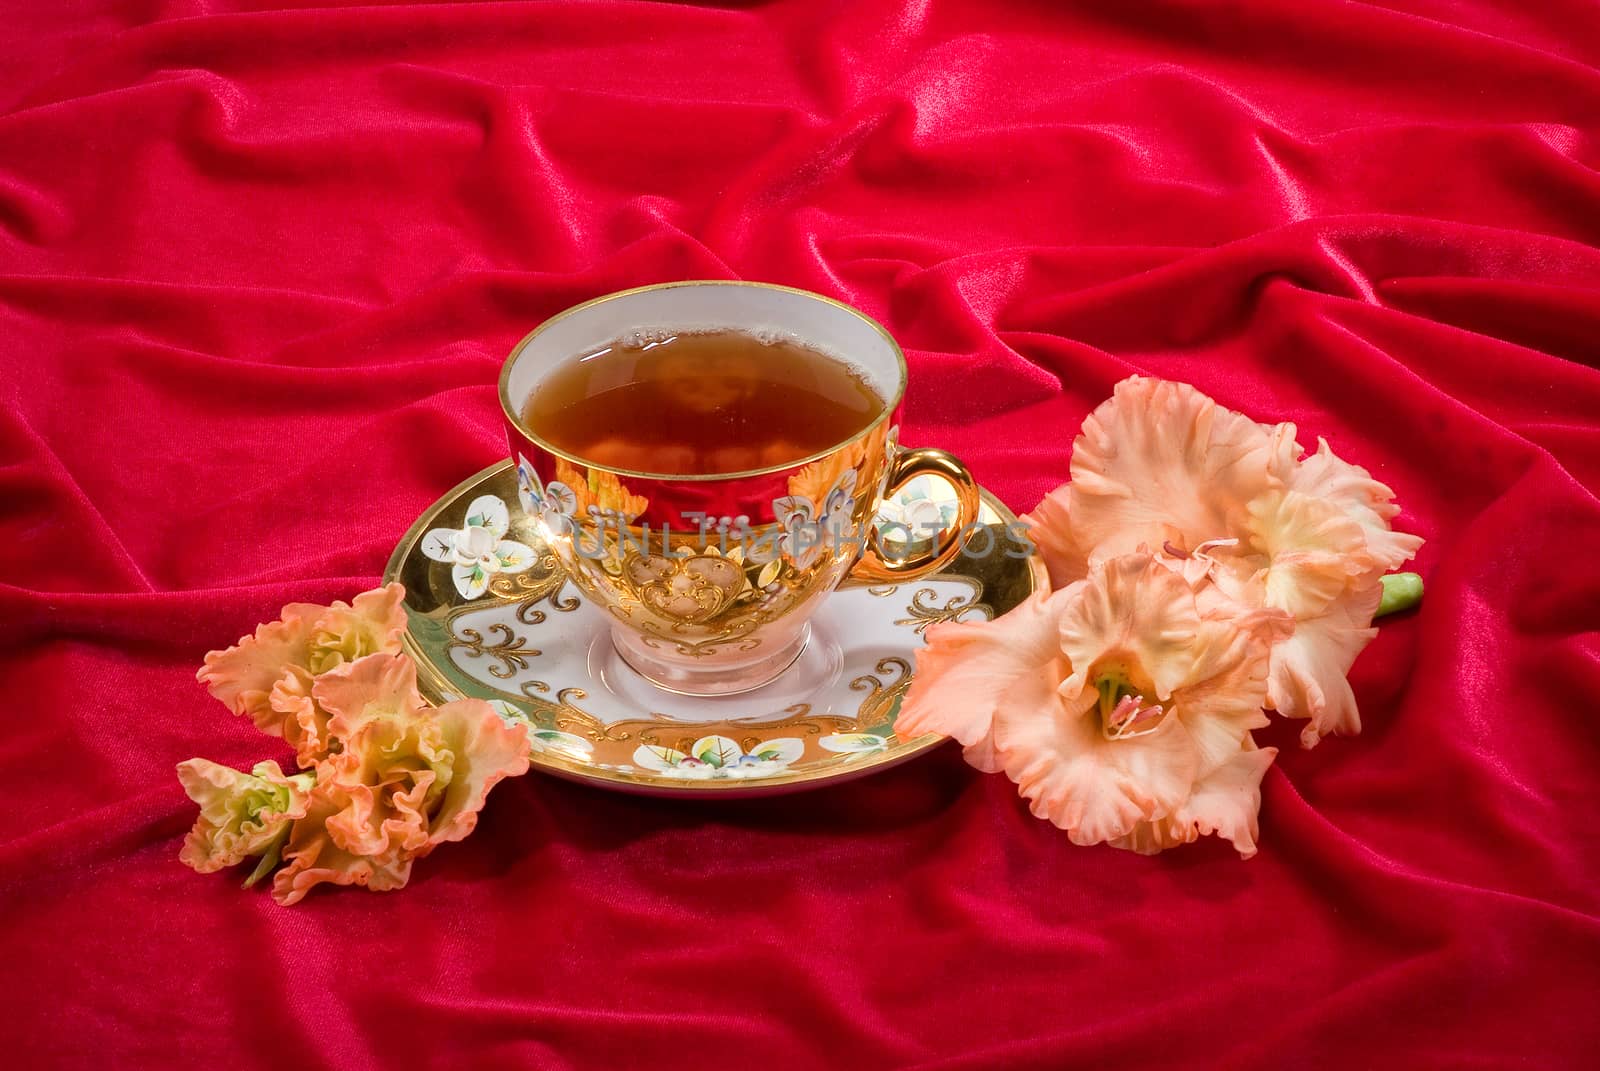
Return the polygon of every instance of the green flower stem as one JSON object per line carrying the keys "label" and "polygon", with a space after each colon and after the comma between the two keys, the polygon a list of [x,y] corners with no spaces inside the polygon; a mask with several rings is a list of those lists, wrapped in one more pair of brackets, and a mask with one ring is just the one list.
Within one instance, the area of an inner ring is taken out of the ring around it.
{"label": "green flower stem", "polygon": [[263,854],[259,863],[242,885],[246,889],[250,888],[273,870],[281,860],[281,852],[290,832],[293,822],[286,822]]}
{"label": "green flower stem", "polygon": [[1384,575],[1381,579],[1383,589],[1381,601],[1374,617],[1380,617],[1412,608],[1420,602],[1423,594],[1423,581],[1419,574],[1410,572]]}

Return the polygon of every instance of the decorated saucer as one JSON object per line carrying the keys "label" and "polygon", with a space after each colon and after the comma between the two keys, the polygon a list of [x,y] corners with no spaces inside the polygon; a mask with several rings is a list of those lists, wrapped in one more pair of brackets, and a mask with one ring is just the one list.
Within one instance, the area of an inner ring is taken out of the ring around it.
{"label": "decorated saucer", "polygon": [[[906,583],[878,586],[848,580],[828,597],[811,622],[812,636],[796,663],[776,680],[752,691],[713,697],[679,695],[650,683],[623,663],[612,647],[606,616],[570,583],[519,502],[514,468],[509,460],[480,471],[448,492],[415,522],[392,554],[383,578],[406,586],[406,651],[416,663],[422,692],[435,702],[470,696],[487,700],[503,717],[529,723],[533,764],[559,776],[635,793],[678,796],[741,796],[796,791],[846,780],[905,761],[943,741],[934,733],[904,740],[894,725],[926,629],[937,622],[991,619],[1014,607],[1045,581],[1042,567],[1019,536],[1016,517],[986,491],[978,526],[968,531],[961,551],[945,569]],[[957,506],[943,483],[922,477],[886,501],[878,519],[887,539],[932,517],[950,524]],[[482,527],[514,549],[515,571],[464,578],[435,544],[470,526]]]}

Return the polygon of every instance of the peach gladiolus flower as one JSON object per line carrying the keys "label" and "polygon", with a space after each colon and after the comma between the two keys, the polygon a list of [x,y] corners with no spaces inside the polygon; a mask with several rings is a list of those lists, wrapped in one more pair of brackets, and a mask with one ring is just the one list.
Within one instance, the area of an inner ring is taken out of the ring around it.
{"label": "peach gladiolus flower", "polygon": [[413,862],[444,842],[459,840],[471,833],[489,791],[504,777],[523,774],[529,767],[526,725],[509,725],[481,700],[465,699],[429,708],[416,691],[415,666],[406,658],[380,654],[362,659],[315,682],[311,695],[328,716],[327,731],[339,744],[338,752],[319,762],[305,817],[296,823],[283,853],[288,864],[274,879],[274,898],[286,905],[299,901],[316,884],[364,885],[376,892],[400,888],[407,883]]}
{"label": "peach gladiolus flower", "polygon": [[1078,844],[1108,843],[1148,853],[1210,833],[1223,835],[1245,856],[1254,854],[1260,779],[1276,751],[1256,748],[1249,733],[1268,722],[1263,712],[1270,644],[1288,630],[1286,616],[1275,611],[1205,613],[1184,575],[1146,550],[1095,563],[1086,579],[1049,594],[1040,593],[993,623],[935,625],[897,720],[896,733],[943,732],[961,741],[977,759],[991,762],[1016,782],[1035,813],[1062,828]]}
{"label": "peach gladiolus flower", "polygon": [[295,748],[300,767],[308,768],[328,752],[327,717],[311,699],[315,678],[375,653],[398,653],[405,626],[404,587],[395,583],[357,596],[352,603],[336,602],[329,606],[301,603],[285,605],[280,620],[262,625],[228,650],[208,652],[197,678],[236,714],[248,714],[263,733],[283,737]]}
{"label": "peach gladiolus flower", "polygon": [[1261,424],[1224,408],[1188,384],[1133,376],[1116,385],[1112,398],[1088,415],[1074,445],[1068,494],[1074,542],[1090,563],[1133,552],[1142,546],[1160,549],[1169,544],[1191,551],[1206,541],[1237,536],[1251,500],[1282,482],[1269,473],[1272,443]]}
{"label": "peach gladiolus flower", "polygon": [[277,864],[280,850],[292,821],[305,815],[312,778],[309,774],[285,776],[276,762],[265,760],[248,773],[196,757],[178,765],[178,777],[190,798],[200,806],[200,813],[180,852],[180,860],[202,874],[238,864],[248,857],[262,856],[262,863],[244,884],[250,886]]}
{"label": "peach gladiolus flower", "polygon": [[[1364,543],[1361,552],[1350,557],[1361,569],[1346,569],[1345,587],[1320,605],[1297,612],[1296,634],[1275,649],[1268,704],[1284,716],[1310,719],[1301,741],[1308,748],[1328,733],[1354,734],[1361,729],[1357,706],[1346,677],[1357,655],[1377,633],[1370,626],[1382,596],[1381,576],[1412,558],[1424,542],[1419,536],[1391,530],[1390,523],[1400,508],[1392,502],[1393,492],[1364,469],[1340,460],[1320,438],[1317,453],[1296,461],[1286,476],[1287,495],[1306,495],[1326,504],[1359,528]],[[1294,456],[1300,453],[1291,423],[1277,427],[1276,433],[1290,442]]]}
{"label": "peach gladiolus flower", "polygon": [[1369,627],[1381,593],[1381,575],[1411,557],[1422,542],[1417,536],[1392,531],[1393,493],[1362,469],[1338,459],[1323,440],[1316,454],[1302,459],[1293,424],[1262,425],[1224,408],[1186,384],[1134,376],[1118,384],[1112,398],[1091,413],[1074,445],[1071,482],[1051,493],[1025,521],[1056,586],[1080,577],[1094,564],[1146,545],[1184,564],[1187,575],[1212,578],[1216,588],[1196,595],[1233,598],[1247,607],[1281,609],[1294,617],[1297,629],[1274,647],[1266,704],[1286,716],[1310,719],[1301,742],[1310,747],[1328,732],[1358,733],[1359,715],[1345,676],[1359,651],[1376,633]]}

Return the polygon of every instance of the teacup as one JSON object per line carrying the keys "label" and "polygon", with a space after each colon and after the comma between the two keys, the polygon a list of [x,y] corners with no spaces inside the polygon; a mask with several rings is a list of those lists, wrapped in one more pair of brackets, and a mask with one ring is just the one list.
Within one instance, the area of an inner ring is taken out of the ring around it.
{"label": "teacup", "polygon": [[[523,507],[583,594],[610,614],[612,644],[627,665],[660,687],[691,694],[727,694],[761,687],[792,665],[808,643],[810,617],[829,593],[848,577],[884,585],[908,581],[945,566],[960,550],[960,534],[978,519],[979,489],[963,463],[941,449],[899,447],[897,422],[908,374],[902,350],[881,324],[843,303],[799,289],[740,281],[685,281],[621,291],[581,304],[544,322],[516,345],[504,365],[498,386]],[[691,325],[783,333],[811,347],[844,357],[882,401],[881,410],[855,435],[790,464],[726,474],[647,472],[614,468],[557,448],[530,429],[521,416],[547,376],[577,356],[631,332]],[[884,498],[925,474],[948,481],[959,505],[955,521],[934,532],[889,532],[876,516]]]}

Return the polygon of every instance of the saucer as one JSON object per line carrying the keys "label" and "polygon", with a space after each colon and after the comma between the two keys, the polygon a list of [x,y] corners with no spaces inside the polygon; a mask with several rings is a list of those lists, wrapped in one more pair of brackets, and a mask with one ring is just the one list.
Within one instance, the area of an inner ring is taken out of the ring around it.
{"label": "saucer", "polygon": [[[903,740],[893,729],[900,702],[910,683],[924,631],[935,622],[988,620],[1011,609],[1046,581],[1042,566],[1013,535],[1016,516],[985,490],[980,522],[950,566],[914,581],[883,586],[848,580],[827,598],[810,622],[811,636],[794,665],[763,687],[731,695],[704,697],[674,693],[650,683],[621,661],[610,640],[607,615],[569,582],[519,503],[514,467],[509,460],[485,469],[454,487],[420,517],[403,537],[385,569],[384,582],[399,581],[407,588],[405,651],[415,661],[422,693],[435,703],[468,696],[487,700],[502,717],[529,723],[533,765],[559,776],[629,792],[676,796],[746,796],[816,788],[898,764],[943,742],[936,733]],[[437,529],[458,529],[471,517],[481,518],[532,553],[533,566],[464,583],[449,565],[424,552],[426,537]],[[956,502],[942,481],[920,477],[887,501],[878,518],[886,539],[935,517],[952,523]]]}

